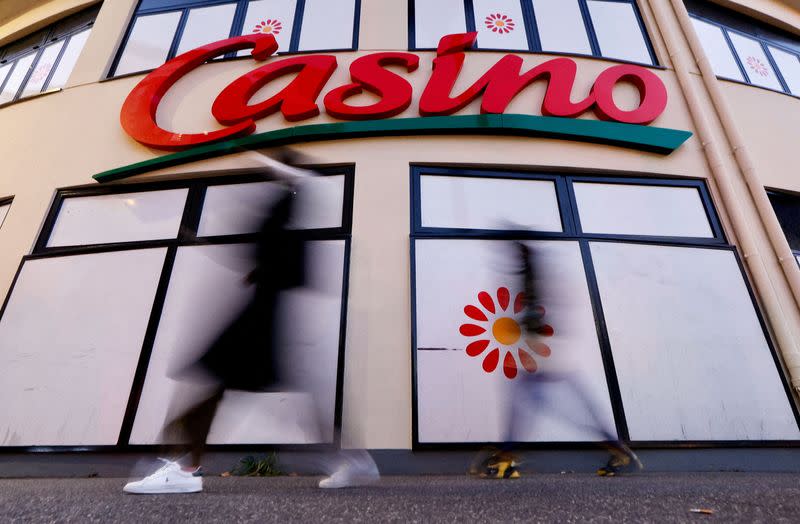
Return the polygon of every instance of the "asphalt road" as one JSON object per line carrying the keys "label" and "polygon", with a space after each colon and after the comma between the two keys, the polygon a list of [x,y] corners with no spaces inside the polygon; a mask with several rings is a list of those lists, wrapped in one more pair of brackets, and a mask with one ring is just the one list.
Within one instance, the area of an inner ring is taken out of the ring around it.
{"label": "asphalt road", "polygon": [[[800,518],[800,473],[645,473],[608,479],[582,473],[577,474],[532,474],[517,480],[481,480],[464,476],[438,477],[386,477],[374,486],[339,490],[319,490],[313,477],[241,478],[205,477],[205,492],[199,494],[143,496],[122,494],[121,489],[126,479],[0,479],[0,522],[343,522],[584,522],[588,521],[671,522],[735,521],[740,522],[798,522]],[[713,515],[691,513],[690,508],[713,509]]]}

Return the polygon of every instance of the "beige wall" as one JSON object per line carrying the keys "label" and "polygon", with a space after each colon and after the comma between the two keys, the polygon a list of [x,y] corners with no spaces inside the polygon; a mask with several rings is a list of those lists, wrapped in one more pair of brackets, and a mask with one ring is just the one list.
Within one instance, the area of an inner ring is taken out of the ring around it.
{"label": "beige wall", "polygon": [[[474,135],[461,137],[423,137],[375,138],[306,144],[298,147],[323,163],[353,163],[356,167],[353,235],[349,297],[344,414],[346,444],[381,448],[405,448],[411,445],[411,365],[409,263],[409,166],[415,163],[568,170],[588,172],[703,178],[710,178],[706,155],[696,136],[669,156],[593,144],[558,140]],[[141,76],[97,82],[105,76],[136,0],[106,0],[91,36],[66,89],[60,92],[24,101],[0,109],[0,159],[0,196],[16,196],[0,235],[0,293],[5,296],[23,255],[29,254],[56,188],[93,184],[92,174],[163,155],[140,145],[125,134],[119,124],[119,108]],[[793,169],[794,135],[791,123],[800,121],[800,100],[748,86],[726,84],[725,88],[759,163],[759,172],[765,184],[800,191]],[[180,81],[164,99],[158,115],[161,125],[178,131],[195,132],[219,128],[208,112],[214,97],[230,80],[255,67],[250,59],[207,65]],[[392,0],[362,0],[362,12],[370,23],[361,22],[360,52],[336,54],[340,65],[328,86],[339,86],[349,79],[347,66],[354,58],[374,49],[406,49],[407,14],[405,3]],[[670,98],[667,111],[652,125],[695,131],[675,74],[669,69],[652,69],[666,84]],[[179,173],[203,173],[248,165],[249,159],[233,156],[142,175],[136,179],[169,177]],[[613,63],[599,59],[575,58],[580,68],[573,101],[585,97],[598,73]],[[470,84],[503,54],[482,52],[471,54],[456,90]],[[513,101],[508,113],[539,114],[544,87],[540,83]],[[423,53],[419,70],[407,76],[415,89],[415,102],[402,116],[417,116],[417,99],[430,74],[432,53]],[[645,1],[642,9],[662,63],[669,64],[669,56]],[[790,319],[800,319],[788,288],[776,279],[779,295]],[[631,88],[620,88],[616,94],[619,106],[634,106],[638,96]],[[717,193],[714,180],[708,180],[730,240],[736,239]],[[279,114],[258,122],[258,132],[287,126]],[[532,67],[550,57],[525,54],[526,67]],[[757,231],[760,226],[751,204],[743,204]],[[325,114],[304,123],[334,122]],[[477,114],[478,106],[474,103],[461,114]],[[14,23],[34,23],[33,13]],[[771,272],[779,272],[773,260],[766,260]],[[280,85],[254,97],[263,99]],[[62,0],[62,9],[79,1]],[[759,241],[764,244],[764,233],[756,231]]]}

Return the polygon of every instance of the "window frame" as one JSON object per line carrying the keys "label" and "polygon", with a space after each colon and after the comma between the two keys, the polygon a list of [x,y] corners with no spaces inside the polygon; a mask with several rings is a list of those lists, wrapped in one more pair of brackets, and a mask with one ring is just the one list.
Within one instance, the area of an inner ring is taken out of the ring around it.
{"label": "window frame", "polygon": [[[35,55],[29,69],[24,76],[12,99],[2,103],[0,107],[51,92],[63,89],[62,87],[50,89],[49,85],[68,47],[73,36],[92,29],[100,6],[93,6],[73,16],[78,17],[85,16],[94,10],[96,15],[89,21],[82,23],[76,27],[66,30],[59,30],[59,25],[69,17],[53,23],[30,36],[38,34],[42,35],[37,44],[33,45],[9,55],[6,49],[15,43],[13,41],[0,50],[0,66],[6,65],[10,60],[12,65],[5,78],[0,81],[0,94],[9,80],[20,60],[31,55]],[[59,41],[63,41],[51,68],[39,92],[27,95],[21,96],[38,64],[41,57],[48,47]]]}
{"label": "window frame", "polygon": [[[0,446],[0,452],[61,451],[83,451],[156,450],[163,446],[158,444],[138,445],[129,442],[145,382],[146,375],[164,307],[178,249],[193,246],[253,243],[258,238],[258,232],[238,234],[199,237],[197,233],[202,214],[205,192],[207,187],[264,181],[264,177],[252,172],[231,175],[213,176],[183,180],[154,181],[59,189],[47,212],[46,217],[31,254],[23,256],[11,285],[0,307],[1,321],[24,266],[29,261],[78,255],[158,248],[166,248],[166,254],[153,301],[119,436],[116,445],[74,446]],[[65,199],[126,193],[157,191],[188,188],[179,230],[174,238],[53,247],[46,247]],[[342,206],[342,222],[340,227],[297,230],[303,240],[336,240],[344,242],[344,258],[336,378],[336,397],[334,401],[334,427],[340,427],[342,422],[346,336],[355,166],[351,164],[303,166],[323,176],[344,175],[344,192]],[[331,444],[226,444],[210,445],[209,449],[231,450],[240,449],[272,450],[286,448],[327,449]],[[334,432],[334,442],[338,447],[340,435]]]}
{"label": "window frame", "polygon": [[14,199],[13,195],[6,197],[0,197],[0,207],[9,206],[8,210],[7,210],[5,215],[0,220],[0,227],[1,229],[10,211],[10,207]]}
{"label": "window frame", "polygon": [[[412,395],[412,450],[465,449],[472,450],[497,443],[420,442],[419,438],[417,313],[416,240],[457,239],[466,240],[560,240],[577,242],[579,246],[596,327],[602,361],[618,438],[636,448],[693,448],[782,446],[800,448],[800,441],[757,440],[739,441],[631,441],[629,432],[601,297],[590,246],[591,243],[604,242],[707,249],[728,251],[732,253],[740,271],[757,319],[763,333],[796,423],[800,429],[800,411],[794,401],[785,369],[778,356],[736,246],[729,244],[706,183],[703,179],[685,178],[648,178],[620,175],[588,175],[552,170],[523,171],[508,169],[438,167],[415,164],[410,168],[410,268]],[[477,230],[423,227],[421,220],[421,176],[427,175],[465,177],[469,176],[529,180],[555,180],[558,204],[561,211],[564,231],[560,233],[527,231]],[[714,238],[675,237],[584,233],[580,229],[579,211],[572,186],[574,182],[694,188],[698,190]],[[601,447],[603,443],[587,442],[521,442],[515,444],[522,449],[561,449],[565,446],[576,449],[593,449]]]}
{"label": "window frame", "polygon": [[[627,63],[657,68],[661,67],[638,4],[637,0],[601,0],[608,2],[627,4],[631,5],[652,63],[643,63],[602,56],[588,6],[588,0],[577,0],[591,50],[591,54],[584,54],[565,52],[543,51],[536,23],[536,19],[533,7],[534,0],[520,0],[521,8],[523,15],[523,24],[526,30],[528,45],[528,50],[493,48],[475,48],[471,51],[501,52],[543,54],[558,56],[570,56],[596,58],[622,63]],[[415,12],[415,0],[408,0],[408,51],[435,51],[436,48],[416,47]],[[467,32],[476,31],[474,15],[474,5],[473,0],[463,0]]]}
{"label": "window frame", "polygon": [[[696,14],[690,12],[690,17],[716,27],[720,29],[731,54],[743,77],[744,81],[715,74],[718,79],[724,80],[791,96],[800,99],[800,93],[792,93],[776,61],[768,47],[773,47],[794,56],[800,64],[800,52],[779,41],[773,41],[754,33],[749,33],[717,21],[709,17]],[[776,78],[781,86],[781,90],[779,90],[753,83],[730,37],[730,33],[754,40],[759,44],[775,74]]]}
{"label": "window frame", "polygon": [[[137,5],[128,22],[123,38],[115,52],[114,58],[105,79],[107,80],[137,75],[154,70],[158,67],[116,75],[116,70],[125,51],[134,26],[137,20],[141,16],[178,12],[181,14],[166,57],[165,63],[175,57],[186,26],[189,12],[192,9],[225,5],[236,5],[235,10],[228,38],[243,34],[243,25],[250,0],[185,0],[175,5],[171,5],[167,7],[155,7],[140,9],[143,0],[138,0]],[[314,50],[299,50],[300,37],[302,30],[306,0],[296,0],[296,4],[289,50],[277,52],[277,56],[297,54],[354,51],[358,49],[360,26],[361,0],[354,0],[354,19],[352,43],[351,47]],[[220,61],[252,58],[249,56],[237,56],[237,52],[230,52],[215,61]]]}

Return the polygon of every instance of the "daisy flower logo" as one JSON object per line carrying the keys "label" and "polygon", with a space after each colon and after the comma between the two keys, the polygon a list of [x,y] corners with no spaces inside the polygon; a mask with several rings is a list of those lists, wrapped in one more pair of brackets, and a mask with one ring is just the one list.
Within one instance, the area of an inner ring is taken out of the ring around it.
{"label": "daisy flower logo", "polygon": [[748,56],[746,61],[749,68],[751,70],[755,73],[763,77],[768,77],[769,73],[767,66],[759,59],[753,56]]}
{"label": "daisy flower logo", "polygon": [[257,33],[271,34],[276,35],[280,33],[282,29],[282,23],[275,19],[268,19],[265,21],[261,21],[260,23],[256,24],[252,32]]}
{"label": "daisy flower logo", "polygon": [[[516,378],[520,366],[529,373],[534,373],[538,367],[532,353],[544,358],[550,357],[551,350],[548,345],[529,338],[524,340],[521,322],[518,318],[525,308],[523,292],[517,293],[513,305],[513,310],[509,310],[511,295],[507,287],[500,287],[496,293],[496,299],[486,291],[482,291],[476,296],[481,307],[470,304],[464,307],[464,313],[472,322],[462,324],[458,330],[463,336],[475,339],[466,346],[466,354],[471,357],[483,356],[482,367],[486,373],[493,373],[497,368],[502,354],[502,369],[505,376],[510,379]],[[542,336],[552,336],[555,330],[549,325],[543,323],[536,333]],[[544,315],[544,309],[540,307],[540,314]]]}
{"label": "daisy flower logo", "polygon": [[496,14],[491,14],[485,18],[485,23],[486,27],[493,32],[503,34],[509,33],[515,29],[515,22],[509,16],[498,13]]}

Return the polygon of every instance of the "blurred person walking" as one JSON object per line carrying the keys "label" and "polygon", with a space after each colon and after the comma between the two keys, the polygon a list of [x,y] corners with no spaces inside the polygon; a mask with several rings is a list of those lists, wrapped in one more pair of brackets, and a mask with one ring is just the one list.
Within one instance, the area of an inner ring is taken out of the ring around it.
{"label": "blurred person walking", "polygon": [[[143,479],[126,484],[122,491],[138,494],[194,493],[202,491],[202,459],[213,420],[226,390],[257,392],[269,391],[281,383],[280,363],[284,361],[277,335],[282,292],[305,285],[306,279],[305,240],[294,230],[289,228],[290,221],[298,212],[298,194],[303,179],[313,176],[313,172],[295,167],[297,158],[291,150],[283,150],[279,162],[265,157],[266,170],[265,177],[279,186],[280,195],[269,207],[258,230],[252,262],[253,269],[246,277],[245,282],[254,286],[254,295],[237,316],[216,338],[204,354],[180,373],[180,379],[187,380],[201,376],[214,382],[211,390],[170,422],[164,429],[165,441],[183,443],[171,446],[172,456],[190,455],[190,465],[181,465],[178,460],[160,459],[165,465]],[[365,450],[351,450],[320,461],[330,476],[319,483],[320,488],[338,488],[371,483],[380,479],[377,466]]]}

